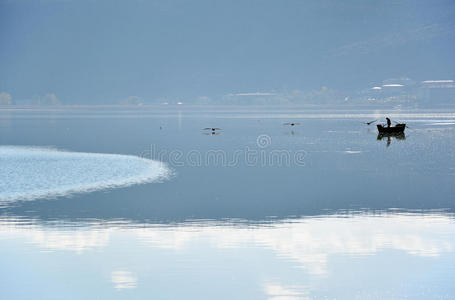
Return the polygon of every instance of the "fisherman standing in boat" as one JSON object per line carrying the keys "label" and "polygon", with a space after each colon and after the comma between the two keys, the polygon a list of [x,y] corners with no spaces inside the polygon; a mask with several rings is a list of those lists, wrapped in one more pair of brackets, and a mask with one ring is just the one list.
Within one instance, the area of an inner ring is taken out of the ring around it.
{"label": "fisherman standing in boat", "polygon": [[387,127],[389,127],[390,129],[391,125],[391,120],[387,117],[386,116],[387,123]]}

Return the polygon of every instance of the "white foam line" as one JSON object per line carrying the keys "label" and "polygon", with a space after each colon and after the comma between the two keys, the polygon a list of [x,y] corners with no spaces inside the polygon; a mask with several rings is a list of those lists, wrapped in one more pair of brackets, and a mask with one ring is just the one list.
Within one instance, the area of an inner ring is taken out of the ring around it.
{"label": "white foam line", "polygon": [[349,154],[358,154],[362,153],[362,151],[354,150],[345,150],[344,153]]}
{"label": "white foam line", "polygon": [[0,202],[8,202],[20,200],[33,200],[39,198],[46,198],[70,195],[76,193],[84,193],[107,189],[161,181],[169,178],[172,174],[171,170],[162,162],[127,155],[92,153],[62,151],[50,148],[7,146],[0,146]]}
{"label": "white foam line", "polygon": [[428,125],[441,126],[455,125],[455,122],[438,122],[436,123],[431,123]]}

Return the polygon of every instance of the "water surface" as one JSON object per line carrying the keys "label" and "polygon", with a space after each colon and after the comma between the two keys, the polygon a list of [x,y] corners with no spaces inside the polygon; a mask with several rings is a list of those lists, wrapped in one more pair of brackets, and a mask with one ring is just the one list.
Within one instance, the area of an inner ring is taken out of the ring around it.
{"label": "water surface", "polygon": [[[404,137],[378,137],[375,127],[361,123],[387,116],[383,111],[254,108],[249,110],[235,107],[221,109],[171,107],[121,110],[113,109],[4,110],[0,112],[0,202],[0,262],[2,266],[0,287],[5,298],[86,299],[142,299],[149,296],[158,299],[209,299],[394,298],[449,299],[455,296],[452,283],[455,273],[455,224],[454,220],[455,138],[455,113],[450,111],[411,110],[386,112],[394,120],[409,123]],[[224,128],[218,135],[201,129],[206,127]],[[283,126],[284,122],[300,122],[298,126]]]}

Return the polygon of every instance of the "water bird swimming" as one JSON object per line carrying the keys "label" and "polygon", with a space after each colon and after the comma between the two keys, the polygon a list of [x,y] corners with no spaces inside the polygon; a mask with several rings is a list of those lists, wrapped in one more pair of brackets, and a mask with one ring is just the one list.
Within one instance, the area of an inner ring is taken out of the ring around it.
{"label": "water bird swimming", "polygon": [[292,126],[299,125],[301,124],[296,122],[294,123],[285,123],[282,125],[287,125]]}

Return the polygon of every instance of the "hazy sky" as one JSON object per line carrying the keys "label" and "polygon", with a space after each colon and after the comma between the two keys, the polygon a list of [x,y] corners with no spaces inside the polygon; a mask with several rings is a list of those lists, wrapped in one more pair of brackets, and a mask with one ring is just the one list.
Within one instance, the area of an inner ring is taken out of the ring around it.
{"label": "hazy sky", "polygon": [[339,89],[356,89],[380,82],[384,79],[405,76],[418,80],[435,79],[453,79],[455,75],[455,2],[451,0],[406,1],[324,0],[307,1],[277,0],[273,1],[225,0],[108,1],[98,0],[59,1],[45,0],[0,0],[0,92],[9,92],[16,100],[54,92],[63,103],[98,103],[115,102],[132,95],[150,99],[167,96],[176,97],[214,96],[232,93],[269,92],[274,90],[319,88],[323,85]]}

